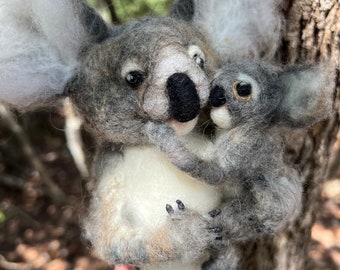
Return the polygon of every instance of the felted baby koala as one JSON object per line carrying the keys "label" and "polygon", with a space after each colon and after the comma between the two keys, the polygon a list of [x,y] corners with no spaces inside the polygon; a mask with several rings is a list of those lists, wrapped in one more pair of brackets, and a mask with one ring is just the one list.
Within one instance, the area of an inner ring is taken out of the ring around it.
{"label": "felted baby koala", "polygon": [[201,181],[220,187],[222,198],[219,209],[210,213],[213,217],[211,227],[223,227],[223,241],[227,249],[223,249],[205,265],[205,269],[235,269],[237,265],[237,254],[232,244],[256,238],[264,234],[273,234],[284,227],[300,206],[302,189],[298,173],[291,164],[287,164],[283,158],[284,146],[280,132],[283,126],[293,128],[306,128],[329,116],[332,108],[332,92],[334,84],[334,72],[323,64],[294,66],[283,69],[261,62],[244,61],[240,63],[231,61],[218,71],[211,85],[209,101],[212,107],[210,115],[217,128],[214,141],[202,140],[202,136],[188,139],[175,136],[168,126],[153,123],[149,124],[149,135],[151,140],[159,145],[177,167]]}

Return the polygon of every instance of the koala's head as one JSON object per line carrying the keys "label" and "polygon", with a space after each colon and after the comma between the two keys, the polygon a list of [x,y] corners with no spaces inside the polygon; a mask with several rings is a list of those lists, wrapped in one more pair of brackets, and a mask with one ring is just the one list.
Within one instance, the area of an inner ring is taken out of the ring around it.
{"label": "koala's head", "polygon": [[139,131],[147,120],[168,122],[180,133],[187,133],[193,128],[201,108],[207,104],[209,93],[209,80],[208,75],[212,72],[213,54],[203,37],[197,30],[186,22],[169,18],[149,18],[133,22],[120,28],[118,33],[109,37],[104,41],[92,47],[86,54],[77,72],[68,85],[68,94],[78,109],[84,116],[89,126],[107,139],[124,142],[138,143]]}
{"label": "koala's head", "polygon": [[261,62],[244,62],[242,63],[229,63],[222,69],[217,74],[212,83],[212,89],[210,94],[209,101],[212,107],[210,115],[215,124],[219,127],[225,129],[229,129],[239,125],[247,124],[254,125],[271,125],[278,123],[291,127],[306,127],[328,117],[332,108],[332,93],[334,85],[334,71],[322,65],[316,66],[309,65],[290,67],[284,70],[278,68]]}
{"label": "koala's head", "polygon": [[[209,92],[209,76],[215,57],[204,38],[187,19],[192,10],[187,10],[165,18],[153,18],[138,20],[125,25],[110,28],[94,10],[87,5],[85,0],[31,0],[15,0],[0,4],[0,100],[19,109],[26,110],[53,100],[57,96],[69,96],[85,120],[86,126],[91,129],[96,137],[110,141],[136,144],[145,142],[141,131],[144,123],[150,120],[168,122],[180,133],[188,133],[193,127],[201,107],[207,103]],[[175,6],[184,2],[175,2]]]}

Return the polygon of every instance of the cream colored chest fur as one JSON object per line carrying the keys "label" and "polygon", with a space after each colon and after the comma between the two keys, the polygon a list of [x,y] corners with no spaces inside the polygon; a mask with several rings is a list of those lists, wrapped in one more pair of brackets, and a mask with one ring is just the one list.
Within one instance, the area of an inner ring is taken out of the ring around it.
{"label": "cream colored chest fur", "polygon": [[149,146],[150,147],[127,148],[124,153],[124,161],[116,168],[112,172],[105,174],[98,188],[98,192],[104,194],[111,190],[116,194],[112,194],[116,199],[119,195],[119,201],[127,221],[132,227],[145,227],[146,230],[153,230],[164,223],[168,215],[165,209],[166,204],[176,205],[175,201],[180,199],[187,207],[206,215],[210,210],[214,209],[219,205],[221,197],[221,193],[217,187],[208,185],[197,180],[180,171],[171,164],[157,148]]}

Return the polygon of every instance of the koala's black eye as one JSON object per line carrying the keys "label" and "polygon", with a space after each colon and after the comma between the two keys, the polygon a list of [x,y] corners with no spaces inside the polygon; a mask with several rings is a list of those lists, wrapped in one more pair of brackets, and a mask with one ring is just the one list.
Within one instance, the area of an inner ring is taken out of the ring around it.
{"label": "koala's black eye", "polygon": [[246,102],[250,100],[252,96],[252,86],[251,84],[246,82],[237,81],[233,84],[232,88],[234,97],[238,100],[244,102]]}
{"label": "koala's black eye", "polygon": [[139,71],[132,71],[127,74],[125,79],[126,81],[131,87],[136,88],[142,84],[145,78],[145,74],[143,72]]}
{"label": "koala's black eye", "polygon": [[198,66],[203,69],[204,67],[204,59],[199,56],[200,55],[195,54],[194,57],[194,59]]}

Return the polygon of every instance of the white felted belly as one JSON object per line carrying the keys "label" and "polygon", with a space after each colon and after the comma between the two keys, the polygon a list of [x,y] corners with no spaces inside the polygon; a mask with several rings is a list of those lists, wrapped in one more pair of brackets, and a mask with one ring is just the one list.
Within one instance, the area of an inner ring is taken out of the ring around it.
{"label": "white felted belly", "polygon": [[102,188],[109,189],[111,184],[115,185],[116,180],[120,182],[120,188],[119,192],[125,202],[122,206],[126,218],[132,227],[144,227],[152,230],[158,227],[164,222],[168,215],[165,209],[166,204],[171,204],[174,208],[177,207],[176,200],[180,200],[189,208],[196,210],[202,214],[206,214],[211,210],[215,209],[220,203],[221,193],[217,187],[205,184],[189,176],[178,169],[168,161],[164,155],[156,147],[150,146],[145,147],[130,147],[124,150],[124,160],[113,172],[114,175],[105,177],[105,183],[101,183]]}

